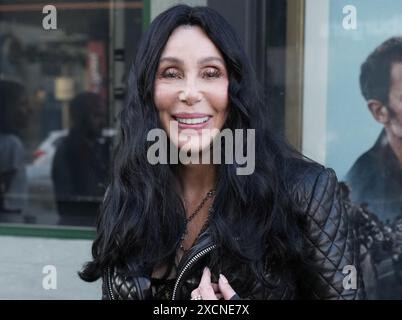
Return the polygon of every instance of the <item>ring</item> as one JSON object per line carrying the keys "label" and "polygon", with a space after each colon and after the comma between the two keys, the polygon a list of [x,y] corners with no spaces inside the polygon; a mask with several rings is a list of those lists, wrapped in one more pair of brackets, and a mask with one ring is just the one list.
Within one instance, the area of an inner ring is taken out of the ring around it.
{"label": "ring", "polygon": [[192,298],[190,299],[193,300],[203,300],[201,295],[198,295]]}

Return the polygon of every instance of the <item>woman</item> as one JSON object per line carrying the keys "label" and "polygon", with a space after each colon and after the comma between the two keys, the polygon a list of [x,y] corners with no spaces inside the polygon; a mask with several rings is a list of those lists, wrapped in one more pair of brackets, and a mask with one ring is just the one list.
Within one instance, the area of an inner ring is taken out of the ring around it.
{"label": "woman", "polygon": [[[209,8],[178,5],[164,12],[155,19],[141,41],[134,65],[130,72],[128,101],[121,113],[121,136],[116,155],[111,183],[106,194],[98,225],[98,233],[93,245],[93,258],[79,275],[88,282],[103,278],[103,299],[294,299],[298,298],[355,299],[363,292],[359,280],[356,288],[343,287],[345,275],[341,272],[346,265],[357,266],[357,259],[353,237],[343,205],[339,199],[336,176],[333,171],[303,159],[270,129],[251,66],[230,25],[216,12]],[[213,135],[205,142],[203,129],[218,130],[255,129],[255,169],[248,175],[238,175],[239,162],[230,163],[225,152],[223,164],[197,164],[195,160],[185,164],[151,164],[146,155],[151,144],[147,139],[147,133],[156,128],[163,128],[170,140],[169,149],[193,153],[209,151],[217,136]]]}
{"label": "woman", "polygon": [[0,148],[1,152],[0,157],[0,213],[21,213],[25,206],[25,198],[27,191],[27,182],[25,158],[25,148],[20,135],[20,131],[26,126],[29,112],[28,100],[25,88],[20,83],[10,80],[0,80]]}

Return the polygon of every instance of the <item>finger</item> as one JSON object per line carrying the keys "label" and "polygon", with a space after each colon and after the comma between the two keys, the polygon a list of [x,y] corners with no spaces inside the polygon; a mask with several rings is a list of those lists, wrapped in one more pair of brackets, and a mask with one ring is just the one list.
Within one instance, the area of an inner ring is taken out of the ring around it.
{"label": "finger", "polygon": [[218,283],[219,285],[220,292],[223,296],[225,300],[230,300],[236,293],[230,285],[228,281],[224,275],[222,274],[220,274]]}
{"label": "finger", "polygon": [[200,282],[198,289],[199,288],[203,300],[217,300],[214,290],[211,283],[211,274],[209,268],[205,267]]}
{"label": "finger", "polygon": [[219,300],[223,299],[223,295],[220,293],[216,293],[216,296],[218,300]]}
{"label": "finger", "polygon": [[[223,296],[219,291],[219,289],[218,284],[216,284],[212,283],[213,289],[214,289],[216,298],[219,300],[223,298]],[[199,288],[195,288],[191,293],[191,299],[193,299],[197,297],[201,296]]]}
{"label": "finger", "polygon": [[200,288],[198,288],[194,289],[191,293],[191,299],[193,299],[199,296],[201,296],[199,289]]}

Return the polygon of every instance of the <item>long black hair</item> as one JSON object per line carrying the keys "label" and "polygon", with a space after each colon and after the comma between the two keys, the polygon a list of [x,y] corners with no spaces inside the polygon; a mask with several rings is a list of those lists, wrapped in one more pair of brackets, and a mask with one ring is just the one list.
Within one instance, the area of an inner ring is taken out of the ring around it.
{"label": "long black hair", "polygon": [[248,263],[257,276],[262,276],[266,256],[280,268],[300,256],[301,242],[297,219],[285,185],[286,159],[299,154],[271,130],[267,108],[263,103],[253,69],[241,45],[232,28],[222,16],[209,7],[192,7],[185,5],[177,5],[167,10],[155,18],[140,42],[135,60],[129,74],[127,101],[120,115],[120,137],[114,159],[114,167],[110,184],[103,203],[97,226],[97,236],[92,246],[93,261],[86,264],[80,275],[85,281],[94,281],[101,276],[106,267],[116,265],[126,266],[130,273],[140,273],[160,263],[171,261],[174,256],[185,227],[185,210],[177,190],[177,167],[173,165],[150,165],[146,157],[149,144],[146,138],[149,130],[160,127],[153,96],[155,76],[161,54],[173,30],[182,25],[195,25],[200,27],[223,55],[229,75],[229,115],[224,127],[232,129],[256,129],[256,160],[254,173],[247,176],[236,175],[237,163],[218,165],[218,177],[213,213],[209,220],[209,228],[213,239],[222,252],[228,252],[242,261]]}

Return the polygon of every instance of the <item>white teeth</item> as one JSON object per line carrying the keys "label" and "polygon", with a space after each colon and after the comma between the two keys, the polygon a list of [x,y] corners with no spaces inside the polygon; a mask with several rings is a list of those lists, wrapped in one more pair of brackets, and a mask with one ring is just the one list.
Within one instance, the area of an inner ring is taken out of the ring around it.
{"label": "white teeth", "polygon": [[176,118],[176,119],[179,123],[188,124],[198,124],[203,123],[209,120],[209,118],[207,115],[206,117],[198,118]]}

